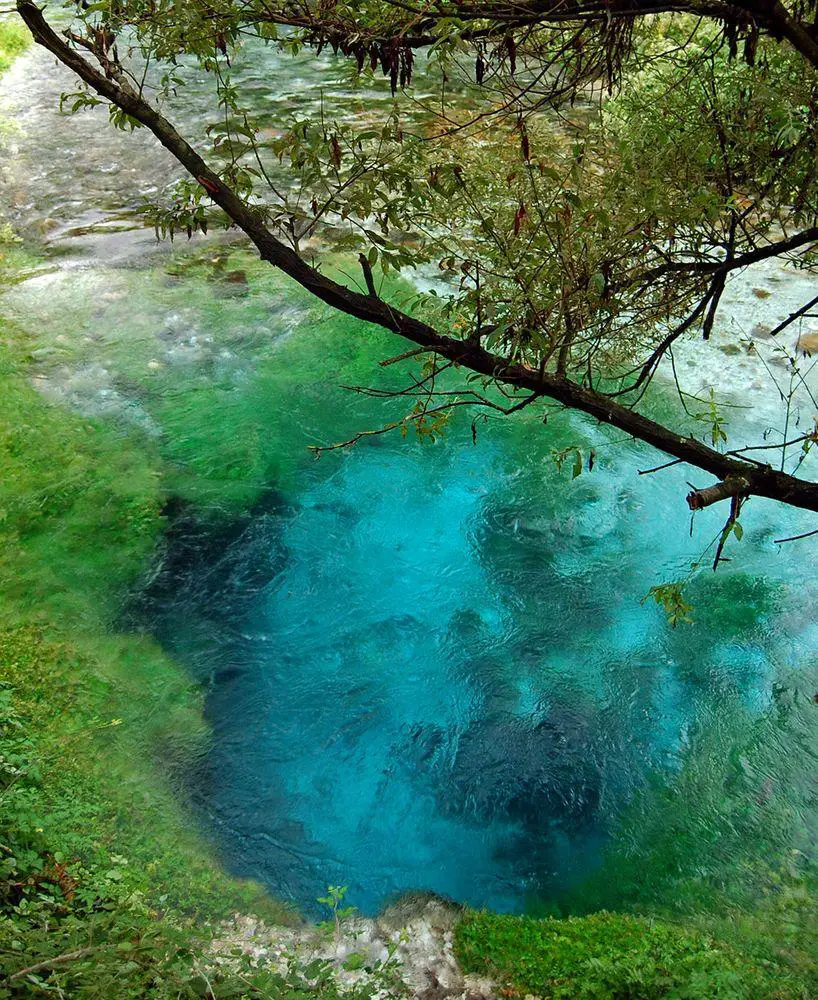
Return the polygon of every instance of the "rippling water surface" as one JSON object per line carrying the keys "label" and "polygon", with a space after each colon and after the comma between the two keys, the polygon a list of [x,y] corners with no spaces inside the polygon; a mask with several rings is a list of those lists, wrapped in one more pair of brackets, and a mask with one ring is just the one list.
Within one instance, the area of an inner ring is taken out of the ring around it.
{"label": "rippling water surface", "polygon": [[[166,180],[170,169],[144,137],[61,127],[52,108],[62,80],[40,55],[12,75],[3,112],[18,121],[16,168],[7,164],[3,189],[19,216],[47,233],[47,266],[2,296],[3,312],[49,331],[35,383],[53,401],[130,428],[154,441],[177,472],[181,498],[171,502],[165,558],[129,620],[153,631],[205,687],[213,747],[190,782],[201,820],[211,828],[232,871],[256,877],[308,909],[328,883],[349,885],[349,901],[369,912],[403,889],[428,889],[473,903],[513,910],[564,893],[596,871],[635,794],[689,767],[690,748],[721,719],[767,720],[786,684],[808,690],[816,647],[815,580],[803,548],[776,546],[773,538],[804,529],[809,519],[756,499],[746,508],[744,542],[731,544],[732,562],[692,585],[696,625],[671,630],[659,608],[642,600],[652,585],[681,577],[720,529],[720,510],[699,515],[692,540],[683,498],[692,471],[676,468],[637,478],[635,470],[661,463],[662,457],[578,418],[562,417],[545,427],[533,416],[479,427],[475,446],[468,423],[456,424],[435,446],[383,435],[314,463],[305,447],[381,424],[388,414],[377,403],[339,391],[339,382],[373,379],[373,361],[400,346],[389,338],[327,314],[278,280],[263,277],[239,248],[207,243],[195,255],[155,248],[132,214],[141,197]],[[755,404],[756,425],[739,409],[731,415],[733,440],[765,427],[777,396],[760,367],[725,351],[691,372],[704,385],[715,367],[734,380],[734,402]],[[725,343],[769,310],[789,311],[807,279],[770,270],[761,277],[785,290],[775,303],[746,308],[747,287],[736,287],[720,335]],[[781,789],[796,746],[786,732],[758,780],[758,810]],[[596,453],[596,468],[572,480],[569,465],[559,472],[551,452],[572,444]],[[752,773],[726,731],[717,751]],[[251,510],[228,504],[252,478]],[[248,271],[250,288],[223,276],[236,265]],[[79,133],[77,159],[66,159],[63,146]],[[296,91],[316,100],[316,75]],[[795,782],[810,783],[807,759]]]}
{"label": "rippling water surface", "polygon": [[798,564],[781,557],[769,573],[762,566],[774,556],[764,510],[749,521],[762,543],[699,593],[706,603],[695,626],[671,630],[655,607],[639,603],[652,583],[681,569],[689,555],[680,478],[637,484],[615,465],[576,484],[558,479],[529,427],[473,446],[454,440],[433,450],[397,444],[361,448],[322,475],[306,475],[293,496],[272,495],[235,537],[203,538],[180,527],[176,562],[155,587],[156,606],[171,601],[159,627],[161,636],[190,661],[209,686],[208,713],[216,739],[197,789],[234,865],[306,905],[328,882],[348,884],[354,903],[370,911],[401,888],[425,888],[471,902],[518,910],[529,896],[565,889],[594,868],[616,815],[651,771],[676,769],[691,731],[737,701],[753,713],[767,709],[777,669],[799,664],[797,649],[815,633],[798,611]]}

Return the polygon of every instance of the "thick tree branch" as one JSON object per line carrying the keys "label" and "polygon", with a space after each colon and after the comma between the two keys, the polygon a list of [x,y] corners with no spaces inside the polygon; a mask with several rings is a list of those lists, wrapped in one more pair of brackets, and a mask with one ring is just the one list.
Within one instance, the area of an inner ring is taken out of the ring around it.
{"label": "thick tree branch", "polygon": [[19,0],[17,9],[38,44],[43,45],[96,92],[148,128],[190,174],[200,182],[233,223],[249,237],[264,260],[283,271],[309,292],[335,309],[398,334],[413,343],[499,383],[553,400],[585,413],[599,421],[618,428],[681,461],[694,465],[718,478],[739,477],[747,481],[746,495],[755,494],[818,512],[818,484],[719,453],[693,437],[682,436],[598,392],[558,375],[530,368],[485,350],[475,340],[460,340],[442,334],[425,323],[371,295],[363,295],[328,278],[275,237],[264,225],[260,211],[244,203],[167,120],[124,81],[111,79],[85,59],[51,28],[38,8],[29,0]]}
{"label": "thick tree branch", "polygon": [[728,498],[746,497],[750,489],[750,483],[747,477],[739,475],[729,475],[724,479],[706,488],[691,491],[686,497],[689,508],[693,511],[698,511]]}
{"label": "thick tree branch", "polygon": [[[663,13],[688,13],[698,17],[707,17],[744,28],[750,24],[777,38],[784,38],[814,67],[818,68],[818,36],[813,28],[794,17],[779,0],[609,0],[531,0],[522,3],[505,0],[468,4],[456,1],[424,6],[416,11],[401,3],[392,4],[396,10],[395,18],[375,26],[363,37],[369,45],[384,46],[397,44],[404,48],[424,48],[439,40],[439,23],[450,24],[453,19],[466,26],[474,23],[474,29],[464,27],[460,36],[465,40],[502,39],[510,32],[541,26],[565,26],[569,24],[606,28],[614,21],[629,21]],[[261,10],[249,8],[245,24],[268,23],[298,28],[317,40],[347,48],[347,42],[354,37],[353,51],[362,39],[360,25],[333,16],[331,8],[265,3]]]}
{"label": "thick tree branch", "polygon": [[628,285],[645,285],[668,274],[694,274],[718,276],[725,276],[731,272],[743,269],[765,260],[781,256],[812,245],[818,242],[818,226],[813,226],[784,239],[761,246],[721,261],[671,261],[637,274],[634,279],[627,282]]}

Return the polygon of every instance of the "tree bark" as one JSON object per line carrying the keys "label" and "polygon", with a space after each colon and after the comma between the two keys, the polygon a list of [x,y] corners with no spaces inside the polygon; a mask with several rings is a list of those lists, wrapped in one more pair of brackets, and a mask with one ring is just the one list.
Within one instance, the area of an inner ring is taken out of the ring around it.
{"label": "tree bark", "polygon": [[692,490],[686,497],[689,508],[693,511],[701,510],[713,504],[729,498],[740,497],[745,497],[750,489],[750,484],[746,477],[737,475],[731,475],[708,487],[698,490]]}

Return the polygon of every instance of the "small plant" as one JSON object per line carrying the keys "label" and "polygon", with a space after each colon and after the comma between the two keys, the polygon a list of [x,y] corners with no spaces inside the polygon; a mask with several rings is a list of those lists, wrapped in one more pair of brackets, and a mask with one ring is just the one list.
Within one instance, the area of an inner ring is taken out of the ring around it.
{"label": "small plant", "polygon": [[[577,446],[573,445],[561,450],[552,450],[552,456],[558,471],[561,472],[564,465],[570,464],[572,475],[572,480],[578,478],[582,473],[585,465],[585,461],[583,453]],[[592,471],[595,463],[596,453],[594,449],[591,449],[588,454],[587,463],[588,472]]]}
{"label": "small plant", "polygon": [[653,586],[641,603],[643,604],[651,598],[658,604],[662,606],[667,616],[669,624],[674,628],[680,623],[692,623],[691,613],[695,608],[684,599],[683,583],[678,582],[672,582]]}
{"label": "small plant", "polygon": [[708,426],[708,435],[714,448],[718,447],[721,443],[726,443],[728,438],[725,429],[727,424],[718,408],[714,392],[711,388],[706,410],[695,415],[695,419],[705,422]]}
{"label": "small plant", "polygon": [[342,903],[348,892],[348,887],[329,885],[327,889],[327,894],[316,901],[330,910],[336,941],[340,939],[342,922],[354,914],[357,909],[352,906],[342,907]]}

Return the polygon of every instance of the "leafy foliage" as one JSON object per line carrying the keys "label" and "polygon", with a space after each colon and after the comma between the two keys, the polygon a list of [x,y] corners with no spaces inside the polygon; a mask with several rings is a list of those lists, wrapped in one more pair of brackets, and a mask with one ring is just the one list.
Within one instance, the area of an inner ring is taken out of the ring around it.
{"label": "leafy foliage", "polygon": [[678,581],[652,586],[645,600],[652,598],[656,603],[662,606],[666,613],[670,624],[674,628],[681,623],[689,623],[693,620],[691,614],[694,607],[685,600],[683,588],[683,584]]}
{"label": "leafy foliage", "polygon": [[771,964],[766,968],[702,933],[654,920],[603,912],[583,918],[539,919],[468,911],[455,930],[456,952],[466,971],[496,976],[516,995],[534,994],[547,1000],[620,1000],[658,1000],[663,997],[690,1000],[754,1000],[758,998],[794,998],[806,995],[799,983]]}
{"label": "leafy foliage", "polygon": [[4,72],[11,64],[15,58],[28,48],[31,43],[30,35],[18,21],[0,15],[0,73]]}

